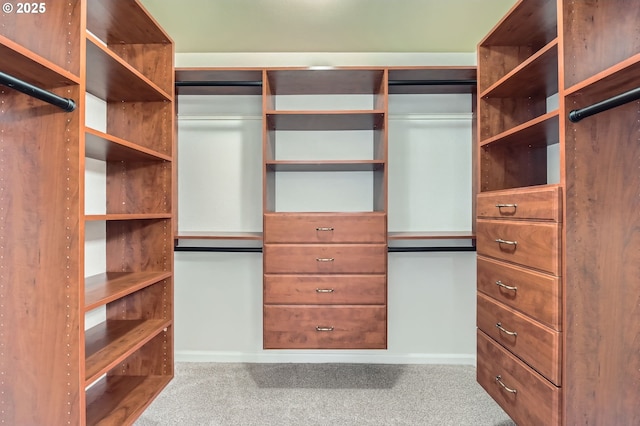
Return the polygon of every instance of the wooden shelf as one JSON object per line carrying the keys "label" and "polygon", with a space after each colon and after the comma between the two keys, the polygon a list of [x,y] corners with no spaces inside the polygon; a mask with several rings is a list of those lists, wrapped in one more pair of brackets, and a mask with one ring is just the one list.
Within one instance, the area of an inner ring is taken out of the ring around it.
{"label": "wooden shelf", "polygon": [[475,233],[468,231],[458,232],[460,231],[428,231],[424,232],[388,232],[388,240],[444,240],[467,239],[473,240],[476,238]]}
{"label": "wooden shelf", "polygon": [[269,130],[369,130],[382,129],[384,126],[384,111],[380,110],[327,111],[278,111],[272,110],[266,112],[267,126]]}
{"label": "wooden shelf", "polygon": [[265,162],[267,170],[272,171],[304,172],[309,171],[325,171],[329,172],[344,171],[370,171],[383,170],[385,166],[385,162],[381,160],[362,160],[358,161],[346,160],[307,161],[282,160],[274,160]]}
{"label": "wooden shelf", "polygon": [[85,215],[85,221],[121,221],[144,220],[150,220],[169,219],[173,216],[169,213],[157,213],[155,214],[152,213],[148,214],[95,214]]}
{"label": "wooden shelf", "polygon": [[171,43],[171,39],[150,14],[136,1],[92,0],[87,0],[87,29],[99,38],[109,44],[166,44]]}
{"label": "wooden shelf", "polygon": [[332,94],[378,94],[381,90],[384,73],[383,69],[349,68],[321,69],[298,68],[290,68],[286,69],[267,69],[267,77],[271,94],[275,95]]}
{"label": "wooden shelf", "polygon": [[556,0],[539,0],[534,2],[528,1],[519,1],[491,31],[479,44],[483,46],[493,46],[544,45],[548,43],[553,39],[557,37],[557,11]]}
{"label": "wooden shelf", "polygon": [[87,91],[101,99],[108,101],[170,101],[171,97],[164,91],[134,68],[116,55],[99,40],[90,34],[86,34],[87,40],[86,46],[87,54]]}
{"label": "wooden shelf", "polygon": [[108,272],[85,278],[85,303],[84,310],[86,312],[135,292],[141,289],[165,279],[170,278],[172,274],[169,272]]}
{"label": "wooden shelf", "polygon": [[193,231],[179,231],[177,236],[174,237],[177,239],[193,239],[216,240],[252,240],[261,241],[263,238],[263,232],[215,232]]}
{"label": "wooden shelf", "polygon": [[483,98],[489,97],[493,98],[512,97],[524,98],[535,94],[544,93],[547,97],[558,92],[558,40],[554,39],[543,48],[536,53],[491,86],[479,96]]}
{"label": "wooden shelf", "polygon": [[[388,75],[389,85],[388,90],[389,94],[441,94],[472,93],[476,92],[476,84],[451,84],[450,81],[467,82],[476,81],[476,66],[458,66],[446,67],[435,66],[433,67],[393,67],[389,68]],[[404,85],[392,84],[397,81],[412,83],[410,82],[429,81],[433,84],[415,85]],[[435,81],[441,81],[443,84],[436,84]]]}
{"label": "wooden shelf", "polygon": [[548,113],[493,137],[487,139],[481,142],[480,146],[498,145],[496,144],[504,145],[519,144],[536,146],[558,144],[559,136],[559,113],[556,109],[555,111]]}
{"label": "wooden shelf", "polygon": [[154,319],[152,320],[108,320],[90,329],[85,332],[85,386],[89,385],[118,364],[166,328],[172,324],[170,319]]}
{"label": "wooden shelf", "polygon": [[[210,86],[176,86],[176,93],[179,95],[249,95],[262,96],[262,84],[253,86],[254,81],[262,83],[262,69],[224,69],[202,68],[176,68],[175,77],[176,82],[182,81],[201,82],[211,82],[220,83],[220,85]],[[239,85],[238,82],[251,82],[252,85]],[[223,85],[226,83],[231,83],[231,85]]]}
{"label": "wooden shelf", "polygon": [[1,35],[0,36],[0,57],[2,57],[2,72],[3,72],[37,86],[45,88],[56,88],[80,83],[80,78],[60,67],[21,46]]}
{"label": "wooden shelf", "polygon": [[90,128],[85,128],[85,155],[90,158],[107,161],[171,161],[171,156],[149,149],[128,141]]}
{"label": "wooden shelf", "polygon": [[121,376],[113,375],[101,379],[86,392],[86,425],[106,424],[117,425],[131,424],[141,415],[144,410],[171,380],[171,376]]}
{"label": "wooden shelf", "polygon": [[639,53],[579,83],[572,86],[565,91],[565,96],[572,96],[579,95],[591,98],[591,102],[596,102],[611,97],[611,93],[621,93],[639,87],[638,75],[640,75],[640,53]]}

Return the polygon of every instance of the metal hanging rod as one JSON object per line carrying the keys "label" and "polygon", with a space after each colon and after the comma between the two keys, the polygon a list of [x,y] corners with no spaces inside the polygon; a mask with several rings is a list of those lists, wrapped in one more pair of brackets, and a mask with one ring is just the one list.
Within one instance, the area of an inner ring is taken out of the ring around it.
{"label": "metal hanging rod", "polygon": [[596,103],[590,106],[575,110],[569,111],[569,120],[572,122],[577,122],[585,118],[599,113],[622,105],[636,100],[640,99],[640,86],[639,88],[633,89],[605,100]]}
{"label": "metal hanging rod", "polygon": [[389,80],[388,85],[391,86],[428,86],[469,85],[477,85],[477,80],[473,79],[449,80],[436,79],[434,80]]}
{"label": "metal hanging rod", "polygon": [[253,87],[257,86],[258,87],[262,86],[262,81],[176,81],[175,84],[176,87]]}
{"label": "metal hanging rod", "polygon": [[[239,253],[250,252],[263,252],[263,247],[211,247],[201,246],[203,247],[195,246],[174,246],[174,252],[233,252]],[[451,247],[388,247],[388,252],[469,252],[476,251],[476,248],[472,246],[453,246]]]}
{"label": "metal hanging rod", "polygon": [[43,101],[58,107],[67,112],[71,112],[75,110],[77,104],[71,99],[62,97],[46,90],[42,89],[24,81],[2,72],[0,72],[0,83],[6,86]]}

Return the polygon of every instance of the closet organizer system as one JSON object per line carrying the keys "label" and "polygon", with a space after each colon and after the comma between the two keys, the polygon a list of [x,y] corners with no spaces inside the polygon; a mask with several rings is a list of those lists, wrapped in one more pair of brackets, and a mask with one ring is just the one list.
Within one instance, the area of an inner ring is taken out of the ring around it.
{"label": "closet organizer system", "polygon": [[638,348],[640,333],[640,133],[639,106],[640,46],[640,3],[626,0],[589,1],[520,0],[478,45],[478,154],[477,239],[478,269],[477,318],[477,380],[519,425],[640,424],[640,359]]}
{"label": "closet organizer system", "polygon": [[[175,251],[263,251],[263,348],[268,349],[382,349],[387,348],[387,251],[450,251],[475,250],[473,232],[387,233],[387,179],[388,99],[390,94],[471,94],[471,105],[475,105],[476,67],[411,67],[405,68],[341,67],[326,69],[299,68],[224,69],[212,68],[185,68],[176,70],[176,94],[183,95],[262,95],[263,154],[263,233],[220,234],[201,232],[177,233]],[[372,198],[366,211],[291,211],[280,206],[276,195],[278,174],[290,172],[315,172],[332,173],[338,171],[363,171],[372,173]],[[282,160],[277,155],[278,138],[288,131],[324,132],[325,131],[370,130],[371,157],[352,160]],[[334,109],[289,109],[281,99],[282,95],[290,97],[316,95],[344,97],[356,96],[369,98],[364,109],[345,109],[339,101],[333,100]],[[263,247],[220,247],[198,247],[183,245],[190,239],[242,239],[263,241]],[[470,241],[461,247],[388,247],[388,240],[459,239]]]}
{"label": "closet organizer system", "polygon": [[[10,425],[58,425],[131,424],[173,377],[173,238],[172,191],[174,55],[172,42],[136,0],[69,0],[43,2],[29,13],[3,13],[0,40],[0,323],[0,423]],[[89,190],[106,195],[100,211],[85,211],[85,193],[85,162],[101,161],[106,188]],[[85,126],[85,95],[91,94],[104,102],[106,130]],[[95,241],[84,242],[87,229],[101,230],[103,259],[90,259]],[[103,266],[103,273],[85,278],[85,259]],[[103,321],[85,331],[85,315],[93,310]]]}

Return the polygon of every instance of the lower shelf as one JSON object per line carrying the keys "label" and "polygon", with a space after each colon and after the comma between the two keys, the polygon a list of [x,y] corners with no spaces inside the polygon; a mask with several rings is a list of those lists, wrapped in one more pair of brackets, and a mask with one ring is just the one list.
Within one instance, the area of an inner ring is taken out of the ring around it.
{"label": "lower shelf", "polygon": [[100,380],[86,392],[86,425],[130,425],[136,420],[151,402],[164,388],[171,380],[173,376],[109,376]]}

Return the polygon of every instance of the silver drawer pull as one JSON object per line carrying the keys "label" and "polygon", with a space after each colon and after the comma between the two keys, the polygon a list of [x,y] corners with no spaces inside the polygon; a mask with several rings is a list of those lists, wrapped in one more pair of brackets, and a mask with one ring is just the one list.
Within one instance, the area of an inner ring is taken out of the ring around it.
{"label": "silver drawer pull", "polygon": [[498,238],[499,239],[495,239],[495,243],[496,242],[500,244],[515,245],[517,245],[517,241],[511,241],[505,240]]}
{"label": "silver drawer pull", "polygon": [[498,383],[502,386],[503,390],[504,388],[507,392],[516,394],[518,390],[507,387],[502,381],[502,379],[500,375],[497,375],[495,379],[497,383]]}
{"label": "silver drawer pull", "polygon": [[318,293],[333,293],[334,291],[334,289],[324,289],[316,288],[315,292],[316,291]]}
{"label": "silver drawer pull", "polygon": [[332,231],[335,229],[332,227],[318,227],[317,226],[316,231]]}
{"label": "silver drawer pull", "polygon": [[517,336],[517,332],[513,331],[506,330],[506,329],[502,327],[501,322],[499,322],[495,325],[498,329],[506,334],[513,336]]}
{"label": "silver drawer pull", "polygon": [[513,286],[509,286],[503,283],[499,280],[495,282],[496,285],[503,288],[507,290],[516,291],[517,291],[517,287]]}
{"label": "silver drawer pull", "polygon": [[334,260],[334,258],[317,258],[315,259],[319,262],[333,262]]}
{"label": "silver drawer pull", "polygon": [[500,203],[495,205],[495,207],[499,209],[504,208],[512,208],[516,209],[517,208],[517,204],[506,204]]}
{"label": "silver drawer pull", "polygon": [[325,327],[320,326],[316,326],[316,331],[323,332],[330,332],[334,330],[334,328],[333,326]]}

